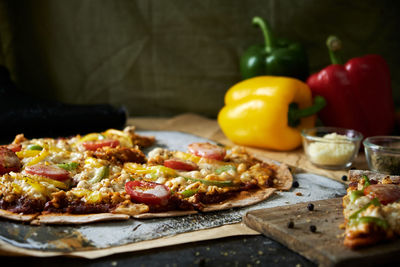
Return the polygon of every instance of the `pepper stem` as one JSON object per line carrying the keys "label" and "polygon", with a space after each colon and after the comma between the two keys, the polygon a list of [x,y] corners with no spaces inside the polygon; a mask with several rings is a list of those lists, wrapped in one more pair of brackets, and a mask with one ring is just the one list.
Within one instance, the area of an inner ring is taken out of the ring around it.
{"label": "pepper stem", "polygon": [[326,44],[328,48],[330,59],[332,64],[343,64],[343,63],[342,59],[338,53],[339,49],[340,50],[342,46],[341,40],[336,36],[332,35],[327,38]]}
{"label": "pepper stem", "polygon": [[261,30],[263,34],[265,42],[265,49],[267,53],[270,53],[272,49],[273,45],[273,39],[270,27],[267,21],[263,20],[261,17],[255,16],[252,21],[253,25],[260,27]]}
{"label": "pepper stem", "polygon": [[289,105],[288,118],[288,123],[290,127],[297,127],[300,123],[300,119],[306,117],[313,115],[320,111],[321,109],[325,107],[326,103],[326,101],[324,97],[320,96],[315,96],[313,105],[307,108],[303,109],[299,109],[298,104],[296,103],[292,103]]}

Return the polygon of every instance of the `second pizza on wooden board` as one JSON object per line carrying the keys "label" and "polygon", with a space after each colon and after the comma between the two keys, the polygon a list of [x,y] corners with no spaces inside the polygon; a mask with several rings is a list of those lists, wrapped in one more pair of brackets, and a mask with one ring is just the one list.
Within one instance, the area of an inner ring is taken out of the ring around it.
{"label": "second pizza on wooden board", "polygon": [[389,241],[397,238],[400,234],[400,176],[391,176],[370,171],[356,170],[350,170],[349,175],[351,182],[348,188],[347,193],[343,198],[343,202],[345,222],[345,235],[344,244],[352,249],[373,245],[385,241]]}
{"label": "second pizza on wooden board", "polygon": [[152,137],[140,136],[135,131],[134,127],[128,127],[122,131],[110,129],[100,133],[93,133],[83,136],[78,135],[67,138],[49,138],[27,139],[21,134],[16,136],[12,144],[0,146],[0,217],[37,224],[79,224],[107,220],[124,220],[131,217],[140,218],[165,217],[226,209],[251,205],[267,199],[277,190],[290,190],[292,183],[292,176],[286,164],[266,163],[255,158],[240,147],[226,148],[210,143],[193,143],[188,146],[187,151],[174,151],[162,148],[155,148],[146,156],[141,149],[152,146],[156,140]]}

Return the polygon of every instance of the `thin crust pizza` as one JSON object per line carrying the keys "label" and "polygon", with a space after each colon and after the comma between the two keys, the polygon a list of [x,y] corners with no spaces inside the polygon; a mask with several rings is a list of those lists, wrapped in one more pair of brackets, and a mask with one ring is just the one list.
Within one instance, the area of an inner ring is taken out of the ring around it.
{"label": "thin crust pizza", "polygon": [[362,247],[393,239],[400,235],[400,176],[391,176],[370,171],[350,170],[349,175],[351,182],[348,187],[346,196],[343,197],[343,202],[345,222],[345,234],[344,245],[351,248],[355,248]]}
{"label": "thin crust pizza", "polygon": [[131,217],[146,218],[175,216],[247,206],[265,200],[277,190],[289,190],[292,184],[292,176],[287,166],[260,161],[249,154],[241,146],[228,149],[209,143],[193,143],[188,146],[187,152],[156,148],[146,156],[141,149],[152,146],[155,141],[154,137],[141,136],[135,133],[134,127],[128,127],[122,131],[110,129],[103,132],[65,138],[47,138],[27,139],[20,133],[10,145],[0,146],[0,217],[37,224],[79,224],[110,220],[125,220]]}

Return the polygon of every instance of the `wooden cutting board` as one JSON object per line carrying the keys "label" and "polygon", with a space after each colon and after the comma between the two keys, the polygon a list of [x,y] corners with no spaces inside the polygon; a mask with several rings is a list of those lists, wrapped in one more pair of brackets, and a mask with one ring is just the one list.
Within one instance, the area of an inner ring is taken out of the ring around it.
{"label": "wooden cutting board", "polygon": [[[307,203],[302,203],[280,207],[270,208],[252,211],[248,212],[243,219],[246,225],[281,243],[291,249],[322,266],[338,266],[363,265],[368,266],[390,262],[399,261],[400,245],[400,241],[379,245],[373,247],[356,250],[350,250],[342,245],[344,230],[338,227],[344,221],[342,213],[341,198],[314,201],[314,210],[310,212],[307,208]],[[310,231],[310,225],[315,225],[317,229],[315,233]],[[288,221],[294,221],[294,228],[288,228]]]}

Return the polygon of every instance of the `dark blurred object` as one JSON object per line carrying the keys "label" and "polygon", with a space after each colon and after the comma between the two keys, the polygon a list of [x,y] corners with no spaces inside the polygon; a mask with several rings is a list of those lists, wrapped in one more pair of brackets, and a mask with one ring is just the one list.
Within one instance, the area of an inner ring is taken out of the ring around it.
{"label": "dark blurred object", "polygon": [[254,45],[247,49],[240,59],[240,71],[243,79],[253,78],[252,77],[264,75],[285,76],[296,78],[305,81],[309,74],[308,59],[307,54],[304,48],[300,43],[292,42],[274,36],[268,22],[260,17],[254,17],[252,21],[253,25],[258,26],[262,31],[264,39],[264,45]]}
{"label": "dark blurred object", "polygon": [[29,138],[38,137],[55,137],[82,134],[94,131],[102,131],[109,128],[121,128],[125,125],[127,117],[127,113],[124,107],[116,108],[108,104],[88,105],[79,105],[65,104],[55,101],[44,100],[26,93],[19,90],[11,79],[8,69],[0,64],[0,140],[12,139],[16,134],[23,133]]}

